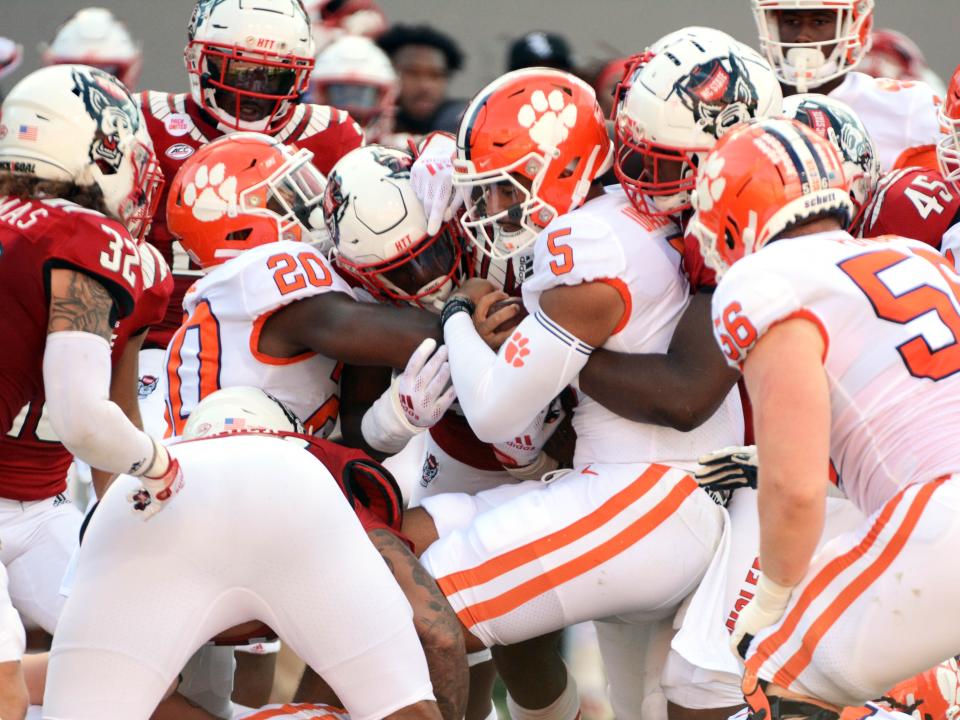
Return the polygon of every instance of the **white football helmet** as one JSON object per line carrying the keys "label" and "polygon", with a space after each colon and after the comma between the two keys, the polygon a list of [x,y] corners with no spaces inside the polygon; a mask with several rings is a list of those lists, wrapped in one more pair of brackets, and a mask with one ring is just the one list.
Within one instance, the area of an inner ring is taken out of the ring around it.
{"label": "white football helmet", "polygon": [[462,278],[462,243],[452,223],[446,223],[436,235],[428,236],[426,216],[410,182],[410,168],[414,159],[409,153],[384,146],[371,145],[351,151],[336,164],[329,175],[324,200],[324,211],[329,230],[335,245],[333,260],[340,269],[379,299],[412,304],[438,313],[446,299]]}
{"label": "white football helmet", "polygon": [[389,58],[373,41],[361,36],[344,36],[322,50],[317,56],[315,66],[311,76],[311,95],[314,102],[333,106],[347,111],[362,127],[368,142],[379,143],[392,132],[394,115],[399,86],[399,81]]}
{"label": "white football helmet", "polygon": [[777,79],[766,61],[755,51],[722,32],[706,28],[687,28],[671,34],[653,45],[650,53],[640,57],[620,87],[615,113],[615,129],[617,141],[615,172],[630,200],[641,214],[660,216],[677,214],[690,208],[690,195],[695,183],[696,167],[718,138],[743,121],[780,115],[782,108],[782,93]]}
{"label": "white football helmet", "polygon": [[99,68],[117,77],[129,88],[134,88],[139,80],[142,63],[142,53],[139,43],[135,42],[124,23],[117,19],[110,10],[98,7],[90,7],[78,11],[62,25],[49,46],[42,46],[42,55],[44,64],[84,64]]}
{"label": "white football helmet", "polygon": [[84,186],[97,185],[101,191],[107,211],[125,224],[132,236],[139,238],[145,234],[160,196],[163,178],[138,104],[118,79],[100,70],[82,65],[53,65],[36,71],[17,83],[3,102],[0,129],[0,170]]}
{"label": "white football helmet", "polygon": [[183,439],[200,438],[232,432],[304,432],[302,424],[295,414],[273,396],[256,387],[235,386],[218,390],[201,400],[190,414],[182,434]]}
{"label": "white football helmet", "polygon": [[[754,17],[758,28],[760,47],[781,81],[803,94],[841,76],[854,69],[869,49],[873,19],[874,0],[751,0]],[[781,42],[778,14],[783,11],[830,11],[835,13],[835,29],[830,39],[808,42]]]}
{"label": "white football helmet", "polygon": [[274,133],[280,130],[290,117],[301,97],[307,90],[315,53],[308,19],[300,0],[257,0],[256,4],[242,0],[199,0],[190,20],[185,58],[192,98],[220,123],[230,129]]}
{"label": "white football helmet", "polygon": [[10,39],[5,37],[0,37],[0,80],[13,73],[22,61],[23,55],[23,49],[21,45],[16,43]]}
{"label": "white football helmet", "polygon": [[819,94],[799,94],[784,98],[784,115],[802,123],[832,142],[841,153],[844,173],[850,185],[850,193],[858,217],[872,195],[880,178],[880,163],[871,137],[856,112],[847,103]]}

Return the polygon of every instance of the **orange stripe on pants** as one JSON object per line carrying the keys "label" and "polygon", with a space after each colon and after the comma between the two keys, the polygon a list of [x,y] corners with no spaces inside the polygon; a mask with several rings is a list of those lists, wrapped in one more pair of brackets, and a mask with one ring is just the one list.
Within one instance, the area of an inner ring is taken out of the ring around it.
{"label": "orange stripe on pants", "polygon": [[439,587],[448,597],[456,592],[480,585],[528,563],[545,554],[571,544],[600,527],[635,502],[653,487],[670,468],[666,466],[652,465],[625,489],[614,495],[594,511],[563,529],[486,561],[477,567],[453,573],[437,580]]}
{"label": "orange stripe on pants", "polygon": [[775,676],[773,682],[787,688],[803,671],[810,663],[814,649],[827,631],[835,623],[842,613],[846,611],[891,564],[903,548],[917,524],[933,493],[944,480],[939,480],[924,485],[917,494],[907,511],[901,524],[888,545],[884,547],[879,556],[845,588],[829,606],[811,625],[805,634],[800,647]]}
{"label": "orange stripe on pants", "polygon": [[[904,488],[886,503],[869,531],[857,546],[829,562],[809,583],[794,606],[781,624],[779,629],[761,643],[756,653],[747,659],[745,666],[747,672],[756,675],[763,664],[788,641],[798,626],[805,612],[836,578],[871,549],[897,509],[907,488]],[[912,508],[906,513],[909,519]]]}
{"label": "orange stripe on pants", "polygon": [[[536,597],[595,568],[631,547],[659,526],[677,510],[686,498],[700,487],[691,476],[685,476],[656,506],[618,534],[595,548],[498,596],[465,608],[457,614],[466,627],[471,628],[479,623],[507,614]],[[547,551],[555,548],[548,546]]]}

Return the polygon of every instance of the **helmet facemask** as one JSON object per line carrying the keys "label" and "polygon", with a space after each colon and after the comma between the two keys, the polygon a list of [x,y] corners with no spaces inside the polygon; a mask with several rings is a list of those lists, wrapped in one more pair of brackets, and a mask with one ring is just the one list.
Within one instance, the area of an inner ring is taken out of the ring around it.
{"label": "helmet facemask", "polygon": [[[869,49],[869,39],[872,22],[873,0],[851,0],[829,3],[812,0],[753,0],[753,10],[759,34],[760,46],[782,83],[796,88],[799,93],[812,91],[826,83],[841,77],[854,68]],[[817,11],[832,12],[835,17],[834,33],[828,39],[804,42],[785,42],[781,40],[780,14],[784,12],[812,12]]]}
{"label": "helmet facemask", "polygon": [[220,122],[234,129],[272,133],[279,130],[287,120],[295,105],[307,90],[314,59],[232,46],[222,46],[194,40],[186,47],[188,73],[198,76],[203,107]]}
{"label": "helmet facemask", "polygon": [[325,179],[312,163],[312,152],[300,149],[276,172],[268,178],[242,192],[239,197],[240,211],[252,214],[269,214],[276,218],[279,239],[306,242],[319,246],[322,253],[330,248],[329,237],[323,217],[322,201],[326,183]]}
{"label": "helmet facemask", "polygon": [[531,153],[509,166],[481,173],[471,172],[472,163],[456,161],[453,182],[455,190],[463,194],[465,211],[460,221],[465,233],[479,250],[493,259],[507,259],[519,254],[531,246],[539,233],[559,212],[539,197],[538,191],[546,175],[550,163],[545,156]]}

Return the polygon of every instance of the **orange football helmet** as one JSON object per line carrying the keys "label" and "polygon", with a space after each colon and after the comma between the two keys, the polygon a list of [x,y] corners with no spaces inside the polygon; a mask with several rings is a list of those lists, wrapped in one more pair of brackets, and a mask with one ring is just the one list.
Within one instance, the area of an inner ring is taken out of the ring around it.
{"label": "orange football helmet", "polygon": [[167,221],[169,229],[193,260],[207,270],[253,247],[281,240],[288,240],[324,243],[330,239],[323,220],[322,201],[326,180],[311,162],[313,155],[309,150],[288,147],[266,135],[242,132],[225,136],[201,148],[182,165],[172,182],[167,202]]}
{"label": "orange football helmet", "polygon": [[460,223],[481,252],[497,259],[510,258],[531,246],[540,230],[554,218],[582,205],[592,182],[612,165],[613,148],[593,89],[584,81],[564,71],[542,68],[529,68],[507,73],[483,89],[467,107],[458,134],[453,183],[464,195],[466,211]]}
{"label": "orange football helmet", "polygon": [[789,228],[803,221],[826,215],[836,215],[847,228],[854,214],[849,182],[843,173],[843,162],[835,145],[798,121],[785,119],[772,119],[746,124],[722,137],[700,168],[693,200],[695,212],[688,228],[698,240],[705,262],[720,276],[734,263],[746,255],[754,253]]}
{"label": "orange football helmet", "polygon": [[939,169],[945,178],[955,183],[960,183],[960,66],[958,66],[950,81],[944,101],[940,109],[940,120],[945,137],[940,140],[937,147],[937,156]]}

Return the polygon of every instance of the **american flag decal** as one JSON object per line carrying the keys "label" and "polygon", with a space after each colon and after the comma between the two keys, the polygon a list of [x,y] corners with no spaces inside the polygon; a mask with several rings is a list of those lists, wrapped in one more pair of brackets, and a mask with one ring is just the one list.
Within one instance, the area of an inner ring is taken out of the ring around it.
{"label": "american flag decal", "polygon": [[36,141],[38,134],[38,127],[30,125],[20,125],[17,132],[18,139],[29,141]]}

